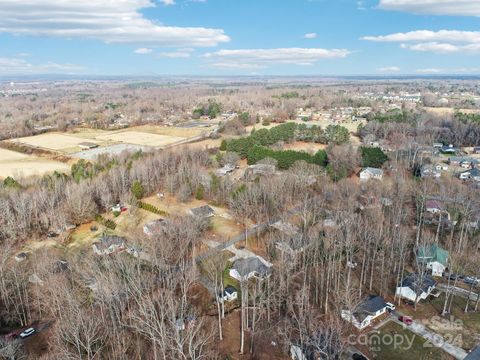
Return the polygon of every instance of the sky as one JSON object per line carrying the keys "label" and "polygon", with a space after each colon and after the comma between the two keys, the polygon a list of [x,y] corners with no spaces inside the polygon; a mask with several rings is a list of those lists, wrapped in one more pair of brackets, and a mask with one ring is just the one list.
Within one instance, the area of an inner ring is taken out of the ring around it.
{"label": "sky", "polygon": [[435,75],[446,74],[475,75],[480,73],[480,0],[87,0],[0,0],[0,76],[40,74],[134,75],[263,75],[267,76],[278,75]]}

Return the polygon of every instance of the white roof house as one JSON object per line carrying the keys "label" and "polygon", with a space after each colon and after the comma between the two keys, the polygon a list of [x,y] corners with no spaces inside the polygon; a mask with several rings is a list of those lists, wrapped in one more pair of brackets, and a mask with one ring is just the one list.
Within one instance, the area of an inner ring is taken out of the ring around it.
{"label": "white roof house", "polygon": [[381,180],[383,177],[383,170],[381,169],[369,167],[367,167],[362,170],[359,175],[361,180],[367,180],[374,179]]}
{"label": "white roof house", "polygon": [[411,273],[403,279],[401,284],[396,288],[396,295],[402,298],[415,302],[425,299],[430,295],[435,288],[436,283],[431,276],[427,274],[422,274]]}
{"label": "white roof house", "polygon": [[256,257],[243,258],[239,259],[234,262],[232,267],[229,272],[229,275],[233,278],[239,281],[244,281],[254,277],[261,279],[265,278],[269,276],[271,272],[271,266],[268,266],[266,261],[261,261],[260,257],[254,256]]}
{"label": "white roof house", "polygon": [[388,309],[388,305],[385,301],[381,296],[375,296],[373,295],[368,297],[353,310],[341,310],[341,317],[345,320],[350,322],[357,328],[361,330],[367,327],[371,324],[373,320],[386,313]]}

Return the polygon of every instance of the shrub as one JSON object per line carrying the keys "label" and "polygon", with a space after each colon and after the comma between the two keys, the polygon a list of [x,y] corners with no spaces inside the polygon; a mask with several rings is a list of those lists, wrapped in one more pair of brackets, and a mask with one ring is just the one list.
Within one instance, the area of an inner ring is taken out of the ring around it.
{"label": "shrub", "polygon": [[380,168],[388,160],[388,156],[378,147],[361,147],[360,150],[362,159],[360,164],[364,167],[371,167]]}
{"label": "shrub", "polygon": [[140,199],[143,198],[145,191],[143,185],[138,181],[134,181],[131,187],[131,191],[132,193],[136,199]]}
{"label": "shrub", "polygon": [[143,202],[139,201],[137,204],[138,207],[142,209],[153,213],[159,215],[163,216],[167,216],[168,214],[168,213],[148,203]]}
{"label": "shrub", "polygon": [[112,220],[106,219],[99,214],[98,213],[95,217],[95,220],[99,223],[103,225],[109,229],[114,230],[116,229],[116,224]]}

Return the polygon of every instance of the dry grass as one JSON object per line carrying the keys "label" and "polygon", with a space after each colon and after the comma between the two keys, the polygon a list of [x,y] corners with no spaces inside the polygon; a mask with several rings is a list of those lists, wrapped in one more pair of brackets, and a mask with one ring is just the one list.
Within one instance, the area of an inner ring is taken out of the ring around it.
{"label": "dry grass", "polygon": [[13,177],[17,179],[21,177],[27,177],[35,175],[42,175],[56,171],[69,172],[70,168],[67,164],[51,160],[41,158],[36,156],[24,154],[0,148],[0,178],[5,178],[9,176]]}
{"label": "dry grass", "polygon": [[120,132],[114,132],[96,136],[95,140],[100,140],[133,144],[137,145],[157,147],[161,147],[173,144],[185,140],[185,137],[179,137],[162,135],[149,133],[145,132],[131,131],[122,131]]}
{"label": "dry grass", "polygon": [[[36,147],[66,152],[71,149],[79,149],[78,145],[83,142],[85,142],[85,138],[82,138],[66,134],[56,133],[47,133],[43,134],[11,140],[11,141],[23,143],[31,146]],[[101,142],[90,140],[90,142],[98,143],[100,146]]]}

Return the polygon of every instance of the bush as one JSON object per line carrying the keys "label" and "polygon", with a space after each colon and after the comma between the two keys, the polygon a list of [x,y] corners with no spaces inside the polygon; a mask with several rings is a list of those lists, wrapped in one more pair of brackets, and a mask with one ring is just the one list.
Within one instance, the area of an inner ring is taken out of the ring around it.
{"label": "bush", "polygon": [[199,184],[197,188],[195,194],[195,199],[199,200],[203,200],[204,196],[204,188],[202,184]]}
{"label": "bush", "polygon": [[153,205],[139,201],[137,204],[138,207],[142,209],[153,213],[159,215],[163,216],[167,216],[168,214],[168,213],[160,209],[159,209]]}
{"label": "bush", "polygon": [[103,218],[100,214],[98,214],[95,216],[95,220],[99,223],[103,225],[109,229],[114,230],[116,229],[116,223],[111,220]]}

